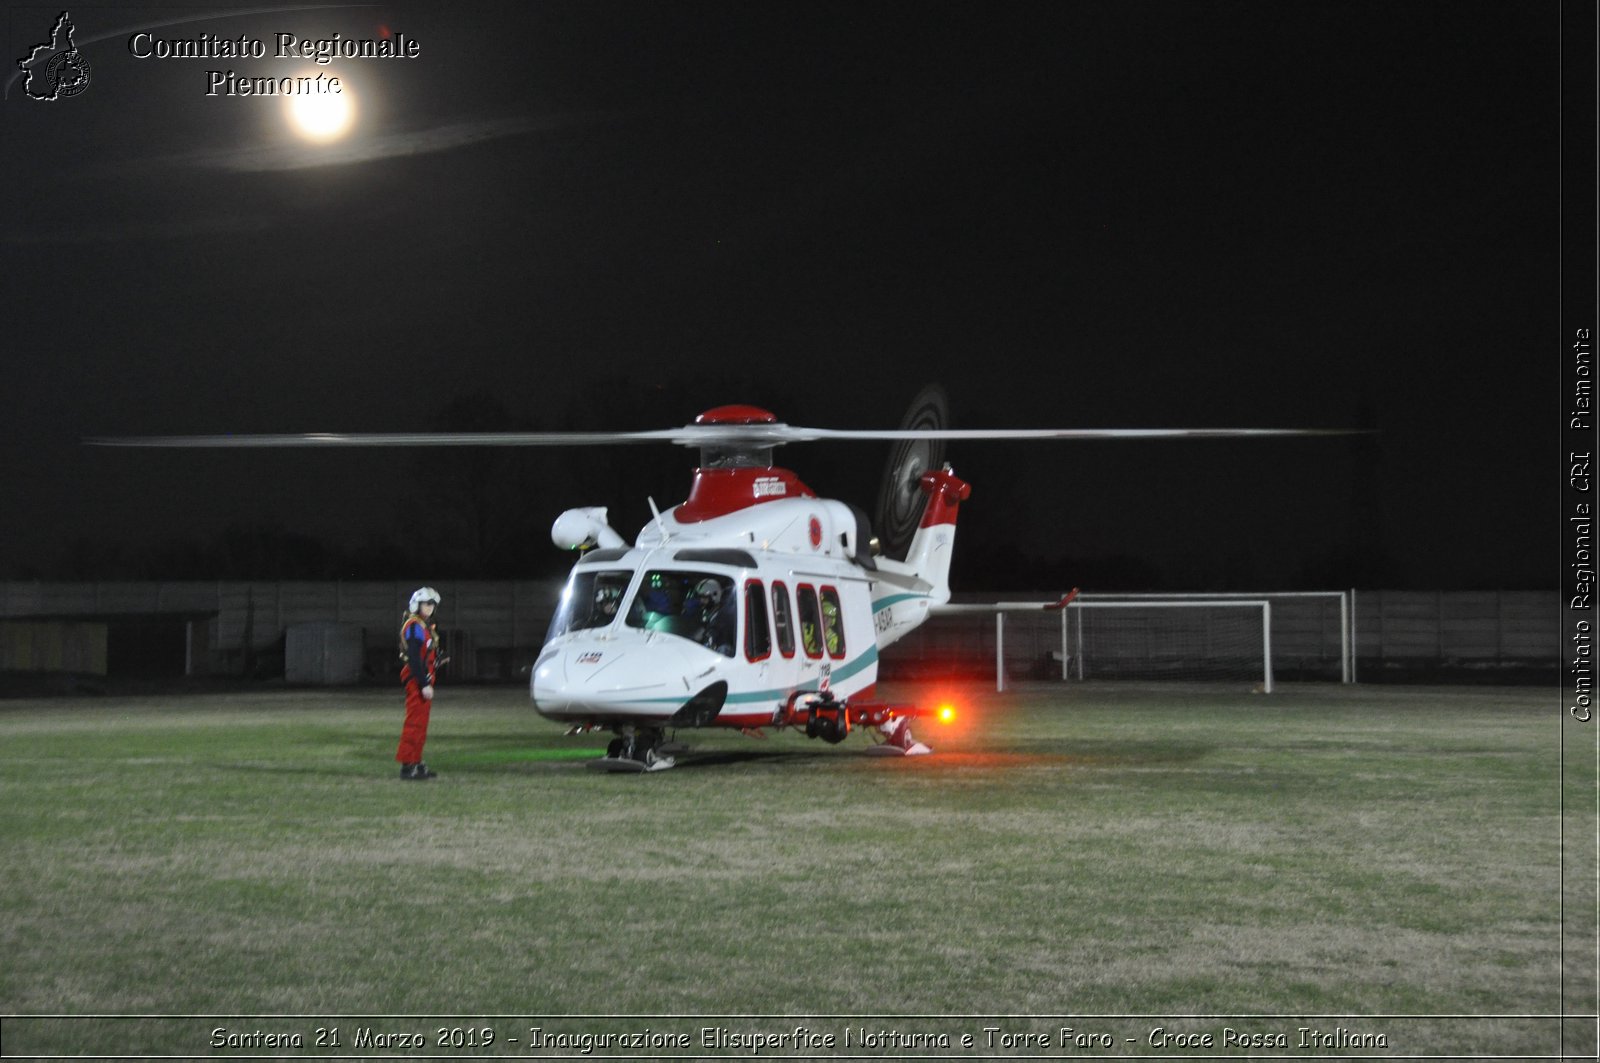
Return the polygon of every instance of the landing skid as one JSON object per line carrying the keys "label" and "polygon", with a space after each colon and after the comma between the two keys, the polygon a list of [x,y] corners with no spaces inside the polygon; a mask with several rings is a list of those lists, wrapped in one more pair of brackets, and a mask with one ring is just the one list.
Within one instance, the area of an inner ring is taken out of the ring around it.
{"label": "landing skid", "polygon": [[592,770],[608,773],[617,773],[634,774],[665,770],[674,766],[676,762],[670,758],[659,758],[650,764],[636,760],[624,758],[603,757],[587,762],[587,767]]}
{"label": "landing skid", "polygon": [[878,728],[884,736],[884,741],[868,748],[866,752],[870,755],[899,757],[927,755],[932,752],[931,748],[914,738],[910,730],[909,717],[898,717],[886,721]]}

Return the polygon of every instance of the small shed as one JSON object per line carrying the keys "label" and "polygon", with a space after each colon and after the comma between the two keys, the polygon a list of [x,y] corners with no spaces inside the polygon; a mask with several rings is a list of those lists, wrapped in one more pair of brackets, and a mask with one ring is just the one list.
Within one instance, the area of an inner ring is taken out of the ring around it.
{"label": "small shed", "polygon": [[8,617],[0,622],[0,671],[85,674],[114,677],[173,678],[202,674],[209,654],[209,629],[216,612],[163,611],[143,613],[94,613]]}
{"label": "small shed", "polygon": [[285,678],[288,683],[314,685],[351,685],[360,681],[364,660],[364,629],[357,625],[328,621],[317,621],[291,625],[286,629],[285,648]]}

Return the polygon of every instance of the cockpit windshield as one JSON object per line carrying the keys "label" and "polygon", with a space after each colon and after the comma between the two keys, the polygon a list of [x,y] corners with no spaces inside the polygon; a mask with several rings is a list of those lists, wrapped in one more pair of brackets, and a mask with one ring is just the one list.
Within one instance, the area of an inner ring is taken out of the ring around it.
{"label": "cockpit windshield", "polygon": [[732,577],[699,571],[652,570],[646,573],[627,614],[626,623],[631,627],[663,632],[685,638],[730,657],[734,654],[737,627],[736,622],[737,606]]}
{"label": "cockpit windshield", "polygon": [[613,622],[634,573],[625,569],[575,572],[564,590],[556,613],[552,620],[546,641],[573,631],[605,627]]}

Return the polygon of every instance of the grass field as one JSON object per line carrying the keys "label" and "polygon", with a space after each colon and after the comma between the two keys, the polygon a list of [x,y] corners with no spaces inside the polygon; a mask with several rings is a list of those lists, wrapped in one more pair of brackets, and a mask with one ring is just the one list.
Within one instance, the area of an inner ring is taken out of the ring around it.
{"label": "grass field", "polygon": [[[279,692],[0,702],[1,1006],[5,1054],[204,1052],[215,1021],[87,1023],[15,1016],[69,1015],[564,1016],[597,1014],[667,1016],[814,1016],[816,1028],[904,1026],[980,1030],[988,1016],[1168,1016],[1176,1020],[1102,1018],[1121,1052],[1149,1051],[1148,1030],[1290,1030],[1319,1023],[1267,1018],[1225,1022],[1181,1016],[1369,1016],[1344,1028],[1385,1030],[1390,1052],[1554,1055],[1562,1048],[1563,977],[1570,1010],[1594,1011],[1593,883],[1563,868],[1561,707],[1548,690],[1291,686],[1271,696],[1152,687],[1042,685],[970,698],[957,730],[918,729],[939,753],[902,761],[865,757],[855,739],[835,749],[797,737],[694,733],[697,753],[668,773],[618,777],[583,770],[604,736],[568,738],[532,713],[521,690],[442,691],[427,752],[441,779],[403,785],[392,760],[401,707],[395,691]],[[1593,743],[1568,764],[1590,780],[1576,836],[1593,835]],[[1566,1024],[1566,1050],[1593,1055],[1593,1021]],[[1562,966],[1563,897],[1570,944],[1590,950]],[[606,1020],[567,1020],[567,1029],[605,1029]]]}

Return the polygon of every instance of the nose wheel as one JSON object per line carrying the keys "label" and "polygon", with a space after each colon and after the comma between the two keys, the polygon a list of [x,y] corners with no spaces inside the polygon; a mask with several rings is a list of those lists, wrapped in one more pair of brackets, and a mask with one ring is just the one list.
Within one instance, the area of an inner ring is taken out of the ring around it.
{"label": "nose wheel", "polygon": [[675,765],[675,760],[663,752],[664,734],[663,729],[626,727],[619,730],[617,735],[608,745],[605,757],[589,762],[590,769],[613,773],[635,773],[667,770]]}

